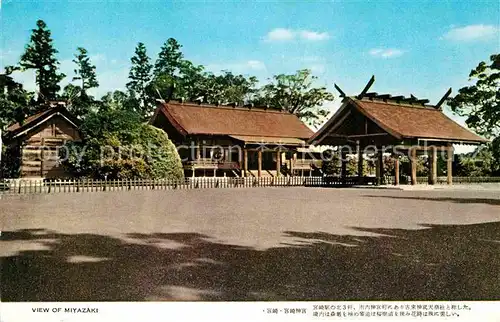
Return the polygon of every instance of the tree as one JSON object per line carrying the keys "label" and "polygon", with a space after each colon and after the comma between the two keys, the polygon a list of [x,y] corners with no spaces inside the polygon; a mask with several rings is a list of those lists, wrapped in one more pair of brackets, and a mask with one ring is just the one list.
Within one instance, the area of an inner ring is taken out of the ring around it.
{"label": "tree", "polygon": [[22,84],[15,82],[11,75],[16,69],[8,65],[4,74],[0,74],[0,131],[11,123],[22,122],[25,118],[29,114],[33,111],[32,103],[33,93],[30,93],[23,89]]}
{"label": "tree", "polygon": [[333,94],[327,91],[325,87],[313,87],[313,83],[317,78],[312,75],[310,70],[305,69],[297,71],[294,75],[288,75],[282,74],[274,76],[270,83],[266,85],[262,88],[262,96],[258,101],[273,107],[295,114],[305,122],[313,126],[318,126],[328,114],[328,111],[322,107],[323,103],[334,99]]}
{"label": "tree", "polygon": [[138,100],[127,93],[119,90],[116,90],[108,93],[101,97],[101,100],[98,105],[97,111],[117,110],[124,111],[128,111],[133,112],[134,115],[139,115],[140,117],[139,121],[141,122],[145,120],[145,116],[138,107],[140,106]]}
{"label": "tree", "polygon": [[85,117],[93,107],[97,104],[92,96],[88,95],[87,90],[98,87],[99,85],[96,74],[96,67],[91,62],[90,58],[86,49],[82,47],[78,47],[77,52],[74,56],[73,62],[77,65],[74,70],[75,76],[71,79],[74,81],[81,81],[80,85],[69,84],[63,88],[62,98],[67,101],[67,108],[72,114],[81,119]]}
{"label": "tree", "polygon": [[454,112],[461,116],[467,116],[466,124],[478,133],[487,137],[494,137],[500,135],[500,54],[490,55],[490,64],[481,61],[477,67],[470,72],[469,77],[469,81],[475,81],[475,84],[461,88],[456,96],[449,100],[448,104]]}
{"label": "tree", "polygon": [[58,52],[53,46],[50,29],[49,31],[44,21],[38,19],[37,24],[37,29],[33,29],[29,44],[26,46],[25,51],[22,55],[20,61],[20,65],[24,70],[29,69],[36,69],[36,83],[39,88],[39,100],[46,100],[55,99],[60,89],[59,83],[66,75],[57,72],[59,63],[55,56]]}
{"label": "tree", "polygon": [[[0,74],[0,175],[3,177],[17,177],[19,169],[20,159],[13,156],[19,155],[18,151],[8,151],[13,147],[5,147],[2,140],[3,130],[9,125],[16,122],[22,123],[26,116],[32,112],[33,107],[32,94],[24,90],[22,85],[14,81],[10,74],[17,69],[10,66],[5,67],[5,73]],[[2,154],[8,155],[8,158],[4,158]]]}
{"label": "tree", "polygon": [[155,64],[152,81],[148,91],[152,97],[157,97],[159,92],[163,99],[183,98],[187,100],[194,100],[203,95],[206,86],[207,80],[203,72],[204,68],[200,65],[195,65],[188,60],[184,59],[184,55],[181,51],[182,46],[174,38],[169,38],[162,47]]}
{"label": "tree", "polygon": [[169,38],[162,47],[155,64],[154,71],[154,76],[167,75],[173,77],[182,67],[185,63],[183,54],[181,51],[182,45],[179,44],[175,38]]}
{"label": "tree", "polygon": [[63,90],[60,98],[66,101],[68,110],[74,115],[79,118],[81,118],[87,113],[89,109],[88,105],[86,101],[82,96],[82,88],[77,85],[71,84],[66,85]]}
{"label": "tree", "polygon": [[[72,142],[67,144],[62,156],[64,166],[69,172],[78,177],[84,177],[118,179],[147,178],[183,179],[182,163],[175,147],[164,131],[147,124],[141,122],[141,116],[132,110],[128,109],[115,108],[115,106],[108,106],[98,111],[90,113],[82,122],[81,129],[85,142]],[[110,94],[109,99],[121,99]],[[115,92],[116,96],[120,96],[119,92]],[[104,106],[108,102],[103,102]]]}
{"label": "tree", "polygon": [[323,152],[323,159],[321,165],[321,169],[324,175],[331,176],[339,176],[341,171],[341,162],[339,154],[332,150],[327,150]]}
{"label": "tree", "polygon": [[242,75],[235,75],[229,71],[223,71],[220,75],[207,74],[205,78],[206,82],[204,88],[205,100],[210,103],[215,103],[219,102],[224,103],[237,103],[241,105],[248,102],[252,102],[257,91],[256,86],[257,82],[257,78],[252,76],[248,78]]}
{"label": "tree", "polygon": [[183,98],[188,101],[201,100],[210,104],[223,103],[237,103],[241,104],[252,101],[257,90],[255,87],[258,80],[254,77],[246,77],[242,75],[236,75],[228,71],[223,71],[219,76],[212,73],[205,72],[203,65],[196,65],[185,58],[181,50],[182,46],[174,38],[169,38],[162,47],[155,64],[153,75],[153,79],[147,89],[149,97],[158,97],[158,92],[163,99],[178,99]]}
{"label": "tree", "polygon": [[[426,166],[427,157],[423,156],[418,156],[416,162],[417,176],[419,177],[423,176],[427,176],[429,171],[428,166]],[[400,167],[401,175],[407,177],[411,176],[411,163],[408,157],[406,156],[405,156],[400,158]]]}
{"label": "tree", "polygon": [[152,80],[151,72],[153,67],[147,54],[146,47],[141,41],[135,49],[135,55],[131,59],[132,66],[129,75],[130,82],[126,86],[132,96],[138,100],[138,112],[145,117],[150,115],[154,106],[154,102],[146,89]]}
{"label": "tree", "polygon": [[86,49],[81,47],[76,48],[79,53],[75,54],[75,59],[72,61],[78,66],[74,71],[76,75],[73,79],[73,81],[77,80],[81,80],[81,92],[83,96],[87,95],[86,91],[89,89],[98,87],[99,85],[96,74],[96,67],[91,63],[90,58]]}
{"label": "tree", "polygon": [[496,145],[500,143],[498,138],[492,142],[478,147],[473,152],[464,154],[457,155],[454,164],[454,173],[459,176],[495,176],[500,174],[500,166],[498,153],[499,151]]}
{"label": "tree", "polygon": [[490,147],[491,152],[493,160],[492,161],[492,175],[495,176],[500,176],[500,136],[498,136],[491,142]]}
{"label": "tree", "polygon": [[184,98],[187,100],[193,101],[201,98],[205,101],[208,102],[206,95],[208,83],[207,75],[204,71],[204,67],[200,65],[196,65],[187,60],[184,60],[178,71],[178,75],[176,76],[163,75],[163,80],[164,88],[168,83],[172,87],[168,89],[169,98]]}
{"label": "tree", "polygon": [[85,117],[93,107],[97,104],[92,96],[88,95],[87,90],[98,87],[99,85],[96,74],[96,67],[91,62],[90,58],[86,49],[78,46],[77,53],[73,56],[76,58],[72,61],[77,65],[74,70],[75,76],[71,79],[74,81],[81,81],[80,85],[69,84],[63,89],[62,98],[67,101],[67,108],[72,114],[81,119]]}
{"label": "tree", "polygon": [[466,124],[478,133],[488,138],[494,138],[491,142],[480,148],[479,154],[477,149],[473,156],[467,155],[462,157],[456,167],[459,174],[466,175],[498,175],[500,172],[500,54],[495,54],[490,56],[490,63],[485,62],[481,62],[469,73],[469,81],[475,81],[475,84],[461,88],[456,96],[449,100],[448,104],[455,113],[461,116],[466,116]]}

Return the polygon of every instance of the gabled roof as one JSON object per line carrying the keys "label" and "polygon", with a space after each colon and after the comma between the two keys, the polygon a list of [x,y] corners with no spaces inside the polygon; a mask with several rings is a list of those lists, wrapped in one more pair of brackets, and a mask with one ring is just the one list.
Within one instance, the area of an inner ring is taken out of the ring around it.
{"label": "gabled roof", "polygon": [[291,138],[308,139],[313,133],[297,116],[290,113],[268,109],[256,108],[236,107],[205,105],[190,103],[169,102],[167,103],[160,103],[153,117],[152,122],[157,117],[158,113],[162,113],[175,128],[183,135],[232,135],[262,137]]}
{"label": "gabled roof", "polygon": [[[361,113],[376,124],[385,131],[398,139],[422,139],[469,143],[480,143],[487,142],[487,140],[473,133],[460,125],[448,117],[440,110],[432,106],[416,105],[379,100],[361,99],[347,96],[341,109],[353,109]],[[331,126],[341,117],[342,111],[340,110],[309,140],[316,144],[322,142],[316,142],[328,132]]]}
{"label": "gabled roof", "polygon": [[66,119],[70,123],[74,126],[78,128],[78,120],[72,115],[68,112],[64,106],[58,105],[59,106],[49,107],[44,110],[32,115],[28,116],[23,122],[19,123],[15,123],[8,126],[4,134],[10,138],[18,136],[28,131],[32,128],[48,120],[56,115],[60,115]]}
{"label": "gabled roof", "polygon": [[441,111],[431,106],[413,106],[405,104],[384,103],[379,101],[355,100],[354,102],[366,116],[375,121],[378,125],[399,135],[404,138],[415,138],[452,140],[474,142],[488,142],[474,133],[463,127],[448,117]]}
{"label": "gabled roof", "polygon": [[13,132],[23,127],[27,126],[38,119],[44,116],[49,114],[51,111],[51,109],[47,109],[27,117],[22,123],[14,123],[7,127],[6,132]]}

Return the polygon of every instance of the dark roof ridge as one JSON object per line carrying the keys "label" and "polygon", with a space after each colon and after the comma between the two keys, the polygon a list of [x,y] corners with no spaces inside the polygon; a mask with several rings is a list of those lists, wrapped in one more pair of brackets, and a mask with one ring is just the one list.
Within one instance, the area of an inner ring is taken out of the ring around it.
{"label": "dark roof ridge", "polygon": [[196,102],[190,102],[168,101],[161,104],[167,105],[171,104],[172,105],[182,105],[203,108],[221,109],[236,110],[247,111],[251,112],[274,113],[287,114],[294,115],[289,112],[284,110],[280,110],[270,107],[259,106],[255,106],[251,107],[243,105],[234,107],[229,105],[225,105],[203,104],[205,103],[199,104]]}
{"label": "dark roof ridge", "polygon": [[371,99],[367,98],[359,99],[355,97],[349,97],[350,99],[360,101],[366,101],[371,103],[384,104],[394,105],[397,106],[411,108],[416,108],[432,110],[439,112],[442,112],[442,110],[436,108],[435,105],[409,104],[411,103],[391,101],[389,98],[387,101],[380,99]]}

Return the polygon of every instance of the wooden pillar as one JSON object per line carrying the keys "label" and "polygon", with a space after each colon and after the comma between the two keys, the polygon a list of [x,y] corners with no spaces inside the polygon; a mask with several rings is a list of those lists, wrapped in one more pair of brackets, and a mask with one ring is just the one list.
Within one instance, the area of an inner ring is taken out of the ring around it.
{"label": "wooden pillar", "polygon": [[262,149],[258,149],[258,177],[261,177],[262,175]]}
{"label": "wooden pillar", "polygon": [[363,168],[364,164],[363,155],[363,150],[359,144],[358,146],[358,165],[357,163],[358,184],[363,184]]}
{"label": "wooden pillar", "polygon": [[196,160],[199,160],[201,157],[201,146],[199,142],[199,140],[197,140],[196,156]]}
{"label": "wooden pillar", "polygon": [[295,163],[295,157],[298,155],[294,152],[292,152],[292,154],[290,156],[290,160],[287,162],[291,165],[289,167],[290,169],[290,174],[293,178],[293,167]]}
{"label": "wooden pillar", "polygon": [[278,149],[276,153],[276,167],[277,177],[281,176],[280,175],[281,167],[281,151]]}
{"label": "wooden pillar", "polygon": [[394,158],[395,170],[395,178],[394,183],[395,185],[399,185],[400,181],[400,163],[399,156],[397,155],[392,158]]}
{"label": "wooden pillar", "polygon": [[410,154],[409,159],[410,159],[411,171],[411,183],[412,185],[416,185],[417,181],[417,151],[414,147],[409,150]]}
{"label": "wooden pillar", "polygon": [[452,145],[450,143],[447,147],[447,184],[450,185],[452,184],[452,173],[453,159],[454,149]]}
{"label": "wooden pillar", "polygon": [[[41,141],[40,159],[40,174],[43,179],[44,176],[44,156],[45,142],[45,138],[42,138]],[[1,154],[1,150],[0,152]]]}
{"label": "wooden pillar", "polygon": [[376,174],[376,179],[377,185],[381,185],[382,184],[383,170],[383,152],[381,148],[379,146],[377,149]]}
{"label": "wooden pillar", "polygon": [[246,177],[247,177],[248,173],[248,152],[247,148],[244,148],[243,151],[243,176]]}
{"label": "wooden pillar", "polygon": [[437,182],[437,149],[434,145],[429,148],[429,156],[428,154],[429,160],[429,170],[428,183],[432,185],[436,184]]}
{"label": "wooden pillar", "polygon": [[347,154],[344,149],[341,149],[341,174],[342,182],[345,182],[345,180],[347,176]]}

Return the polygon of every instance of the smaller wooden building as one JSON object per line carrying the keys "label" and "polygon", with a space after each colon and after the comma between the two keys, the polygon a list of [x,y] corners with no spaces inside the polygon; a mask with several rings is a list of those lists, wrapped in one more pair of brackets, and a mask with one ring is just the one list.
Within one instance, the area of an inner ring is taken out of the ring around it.
{"label": "smaller wooden building", "polygon": [[69,141],[80,141],[81,137],[78,127],[78,120],[67,111],[63,103],[53,103],[46,106],[39,112],[26,118],[23,122],[10,125],[5,131],[3,139],[6,151],[2,158],[3,168],[2,176],[8,178],[64,178],[69,176],[64,170],[60,164],[60,151],[62,146]]}
{"label": "smaller wooden building", "polygon": [[351,151],[358,154],[358,176],[360,185],[364,182],[363,173],[363,155],[370,153],[377,155],[376,170],[376,181],[380,183],[383,176],[383,154],[390,153],[395,160],[395,184],[399,184],[399,163],[400,157],[405,156],[409,158],[411,165],[411,183],[416,185],[417,177],[416,160],[418,155],[427,155],[429,159],[429,184],[435,184],[437,180],[437,159],[440,155],[447,160],[447,183],[452,184],[452,163],[454,150],[453,145],[459,144],[478,145],[488,141],[458,124],[443,113],[441,107],[451,92],[451,88],[436,105],[430,105],[428,99],[418,99],[412,95],[408,98],[401,95],[380,94],[368,91],[374,81],[373,77],[359,95],[353,96],[348,96],[335,84],[343,99],[343,103],[339,109],[308,142],[311,144],[340,146],[343,154],[342,177],[346,178],[346,169],[345,154]]}

